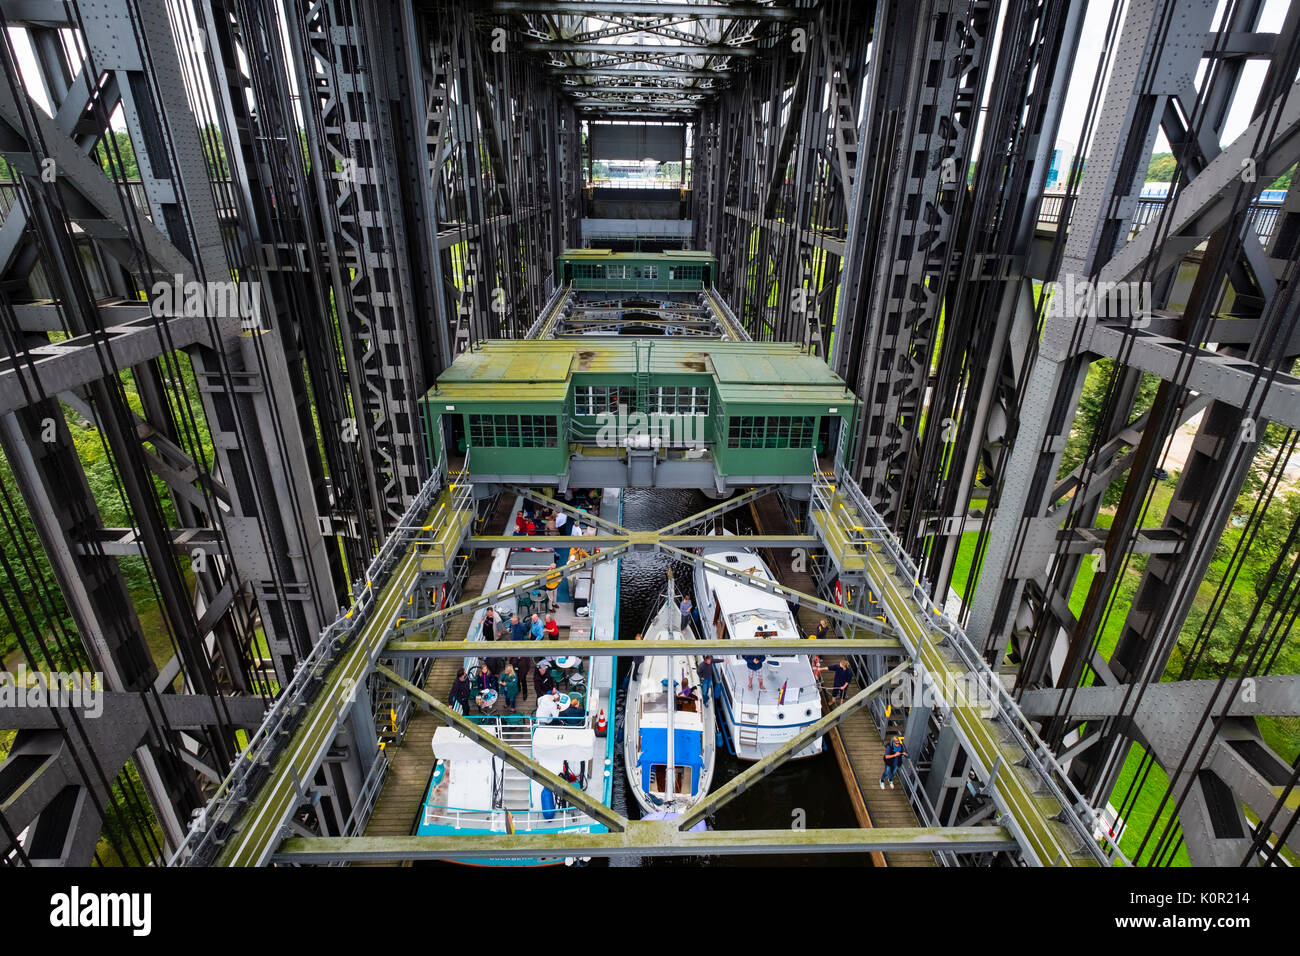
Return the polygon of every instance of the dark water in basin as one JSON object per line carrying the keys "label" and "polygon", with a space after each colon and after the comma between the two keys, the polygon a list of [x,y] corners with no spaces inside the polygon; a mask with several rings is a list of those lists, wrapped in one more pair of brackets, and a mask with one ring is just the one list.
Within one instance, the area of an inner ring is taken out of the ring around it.
{"label": "dark water in basin", "polygon": [[[721,808],[710,823],[720,830],[789,828],[799,815],[805,828],[857,826],[834,755],[826,753],[785,765]],[[667,556],[636,554],[622,560],[619,638],[630,641],[659,608],[669,566],[673,568],[678,594],[691,592],[692,570],[688,563],[671,561]],[[650,530],[690,516],[717,503],[697,491],[626,490],[622,523],[631,530]],[[614,866],[841,865],[868,866],[871,860],[864,854],[808,854],[790,855],[755,855],[626,859],[609,861]],[[612,799],[614,809],[635,820],[641,811],[629,792],[624,771],[614,776]],[[711,788],[717,788],[750,766],[727,753],[725,746],[720,747]],[[738,533],[753,533],[748,508],[742,507],[726,515],[726,528]],[[623,683],[631,669],[630,661],[620,658],[619,679]],[[622,728],[623,691],[619,693],[618,727]],[[621,772],[621,742],[616,751]]]}

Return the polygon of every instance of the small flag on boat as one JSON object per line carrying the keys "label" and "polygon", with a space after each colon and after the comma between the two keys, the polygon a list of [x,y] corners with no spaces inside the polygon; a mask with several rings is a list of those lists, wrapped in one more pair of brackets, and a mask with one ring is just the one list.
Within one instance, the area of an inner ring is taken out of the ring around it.
{"label": "small flag on boat", "polygon": [[511,835],[515,833],[515,828],[512,814],[509,810],[505,810],[505,819],[506,833]]}
{"label": "small flag on boat", "polygon": [[788,680],[782,683],[782,685],[778,694],[777,704],[783,704],[787,689]]}

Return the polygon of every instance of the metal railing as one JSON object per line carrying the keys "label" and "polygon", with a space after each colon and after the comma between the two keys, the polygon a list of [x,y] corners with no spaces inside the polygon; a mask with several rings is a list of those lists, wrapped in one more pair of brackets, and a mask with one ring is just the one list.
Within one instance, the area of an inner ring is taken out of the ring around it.
{"label": "metal railing", "polygon": [[[426,826],[441,825],[464,829],[488,830],[502,833],[506,832],[506,810],[476,810],[425,804],[422,808],[422,824]],[[571,827],[583,824],[603,827],[582,811],[572,807],[554,810],[549,820],[541,810],[509,810],[516,831],[546,828]]]}
{"label": "metal railing", "polygon": [[554,273],[547,277],[548,287],[551,291],[547,301],[525,336],[526,339],[539,339],[544,329],[554,325],[553,319],[561,309],[571,289],[571,283],[561,286],[554,286]]}
{"label": "metal railing", "polygon": [[584,183],[586,189],[651,189],[667,191],[682,191],[689,192],[692,187],[689,179],[685,181],[644,177],[593,177]]}
{"label": "metal railing", "polygon": [[1000,727],[1011,736],[1013,745],[1023,752],[1022,766],[1034,773],[1054,800],[1069,811],[1063,819],[1088,847],[1102,843],[1105,855],[1124,863],[1128,862],[1097,810],[1088,803],[1070,780],[1054,754],[1044,743],[983,657],[978,652],[962,628],[944,614],[932,601],[928,588],[915,565],[857,484],[848,478],[842,465],[836,463],[834,490],[818,470],[815,458],[813,462],[813,507],[821,500],[827,508],[828,522],[834,518],[831,510],[836,492],[856,510],[856,523],[840,527],[854,546],[871,545],[887,560],[900,580],[911,586],[905,589],[916,606],[915,617],[941,636],[940,644],[951,649],[969,674],[976,675],[982,692],[995,708]]}
{"label": "metal railing", "polygon": [[364,577],[353,584],[353,603],[323,630],[308,655],[297,666],[292,677],[234,763],[206,807],[197,814],[186,837],[173,854],[168,865],[177,865],[191,861],[206,863],[218,853],[222,841],[269,775],[269,770],[315,698],[344,648],[360,634],[392,573],[409,546],[441,485],[439,468],[435,470],[408,507],[397,529],[386,541],[367,568]]}
{"label": "metal railing", "polygon": [[[457,532],[457,527],[463,516],[468,516],[467,523],[473,523],[474,505],[472,494],[472,479],[469,469],[470,456],[467,452],[460,471],[450,480],[448,500],[428,512],[428,523],[421,525],[417,528],[399,524],[398,531],[406,531],[414,533],[408,543],[414,546],[419,557],[436,557],[440,559],[445,570],[450,571],[462,537]],[[426,532],[445,532],[431,537]]]}
{"label": "metal railing", "polygon": [[715,288],[712,284],[704,289],[705,298],[708,304],[715,309],[719,325],[725,328],[729,336],[735,341],[752,342],[752,338],[723,297],[717,293]]}
{"label": "metal railing", "polygon": [[[1251,203],[1248,216],[1262,244],[1267,245],[1273,235],[1282,203],[1262,200],[1257,200]],[[1132,238],[1157,219],[1167,203],[1167,199],[1157,198],[1142,198],[1137,202],[1128,239]],[[1037,220],[1040,227],[1055,229],[1060,225],[1066,197],[1064,193],[1045,193],[1041,196]]]}
{"label": "metal railing", "polygon": [[[232,218],[237,215],[237,207],[234,197],[234,186],[230,179],[210,180],[218,215],[224,218]],[[7,215],[17,203],[21,187],[17,180],[0,180],[0,221]],[[144,183],[140,180],[126,180],[120,184],[125,186],[136,210],[147,217],[152,216]]]}
{"label": "metal railing", "polygon": [[[575,276],[571,282],[572,287],[577,290],[652,292],[657,294],[665,292],[703,292],[704,286],[702,279],[688,279],[670,278],[666,276],[651,279],[630,277],[626,278],[603,276]],[[635,307],[624,305],[624,311],[636,311]]]}

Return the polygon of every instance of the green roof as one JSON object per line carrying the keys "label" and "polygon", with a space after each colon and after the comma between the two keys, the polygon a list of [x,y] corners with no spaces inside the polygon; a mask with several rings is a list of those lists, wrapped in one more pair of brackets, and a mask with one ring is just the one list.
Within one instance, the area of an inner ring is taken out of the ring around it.
{"label": "green roof", "polygon": [[685,337],[639,339],[610,336],[568,340],[490,340],[456,358],[451,367],[444,371],[430,397],[442,401],[463,400],[517,402],[523,401],[558,402],[566,398],[571,377],[576,373],[602,374],[617,378],[632,377],[637,370],[637,344],[649,342],[650,374],[710,374],[716,381],[721,402],[806,403],[850,404],[854,399],[842,380],[821,359],[803,352],[797,344],[702,341]]}
{"label": "green roof", "polygon": [[659,252],[615,252],[606,248],[578,248],[564,250],[561,254],[560,258],[628,260],[664,259],[662,258],[707,261],[711,261],[715,258],[712,253],[700,250],[666,250]]}

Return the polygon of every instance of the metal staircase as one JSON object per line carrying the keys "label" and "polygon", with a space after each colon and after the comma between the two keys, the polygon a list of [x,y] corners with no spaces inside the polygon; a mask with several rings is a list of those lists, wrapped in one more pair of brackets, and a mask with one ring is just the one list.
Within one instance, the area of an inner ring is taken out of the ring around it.
{"label": "metal staircase", "polygon": [[915,669],[937,690],[938,702],[962,746],[1027,858],[1041,865],[1109,864],[1126,859],[1096,812],[1078,792],[1059,763],[961,628],[933,604],[917,569],[863,492],[838,463],[833,478],[816,470],[815,460],[810,507],[811,524],[840,572],[865,583],[879,597],[881,609],[897,632]]}
{"label": "metal staircase", "polygon": [[[531,797],[530,792],[531,780],[518,769],[503,763],[504,768],[503,787],[503,808],[513,811],[525,811],[530,809]],[[532,726],[528,724],[513,725],[504,723],[497,734],[503,742],[528,756],[532,757]]]}

